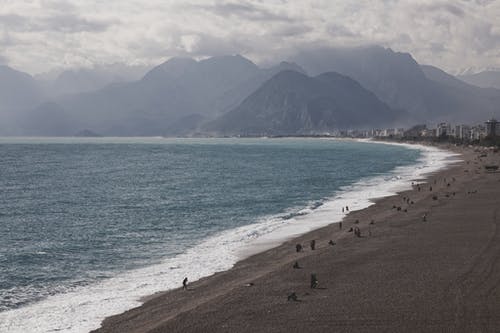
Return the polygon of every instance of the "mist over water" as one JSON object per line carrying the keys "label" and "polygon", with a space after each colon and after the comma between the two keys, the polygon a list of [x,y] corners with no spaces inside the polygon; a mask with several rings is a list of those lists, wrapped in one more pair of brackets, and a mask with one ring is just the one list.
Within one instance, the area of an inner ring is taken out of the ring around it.
{"label": "mist over water", "polygon": [[[343,141],[312,139],[104,139],[0,139],[0,184],[0,319],[8,320],[9,329],[15,331],[21,315],[44,313],[41,304],[55,300],[64,306],[65,295],[82,297],[81,306],[90,305],[93,299],[85,299],[85,291],[107,283],[106,291],[112,293],[125,284],[151,286],[141,292],[148,293],[177,286],[183,274],[199,277],[217,270],[230,268],[236,258],[224,252],[229,243],[234,247],[241,241],[259,237],[276,229],[276,221],[285,226],[293,220],[318,208],[342,188],[368,177],[387,176],[394,168],[413,165],[421,156],[421,151],[404,147]],[[62,331],[82,331],[82,326],[68,322]],[[272,218],[275,224],[272,228],[262,222]],[[147,270],[161,266],[161,275]],[[46,329],[41,318],[39,327]]]}

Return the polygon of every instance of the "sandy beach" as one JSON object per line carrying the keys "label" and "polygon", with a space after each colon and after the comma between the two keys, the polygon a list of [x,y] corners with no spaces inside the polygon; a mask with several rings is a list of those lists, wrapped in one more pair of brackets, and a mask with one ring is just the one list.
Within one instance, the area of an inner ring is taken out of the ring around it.
{"label": "sandy beach", "polygon": [[[272,249],[240,261],[231,269],[189,284],[187,290],[177,289],[149,297],[142,306],[105,320],[98,332],[496,332],[500,331],[500,173],[486,170],[484,165],[500,165],[500,153],[480,151],[476,148],[451,148],[462,155],[463,162],[432,175],[422,184],[413,186],[412,190],[378,200],[374,206],[348,214],[340,227],[337,223],[308,233]],[[310,288],[311,274],[315,274],[319,283],[316,288]],[[355,235],[350,229],[359,228],[361,238]],[[296,252],[297,243],[303,244],[304,251]],[[316,241],[315,251],[310,248],[310,240]],[[293,292],[297,300],[288,299]],[[292,268],[296,261],[301,268]]]}

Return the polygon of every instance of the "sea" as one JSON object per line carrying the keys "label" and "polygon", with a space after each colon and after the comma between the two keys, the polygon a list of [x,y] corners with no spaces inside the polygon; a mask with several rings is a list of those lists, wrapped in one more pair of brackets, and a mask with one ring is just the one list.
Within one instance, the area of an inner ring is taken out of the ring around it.
{"label": "sea", "polygon": [[341,220],[344,215],[342,207],[349,206],[351,212],[373,204],[373,199],[391,195],[423,180],[426,174],[437,171],[455,161],[453,154],[433,147],[323,138],[260,138],[176,139],[158,138],[0,138],[0,332],[86,332],[98,328],[104,318],[140,305],[142,297],[181,286],[184,276],[191,281],[231,268],[239,259],[277,245],[290,238]]}

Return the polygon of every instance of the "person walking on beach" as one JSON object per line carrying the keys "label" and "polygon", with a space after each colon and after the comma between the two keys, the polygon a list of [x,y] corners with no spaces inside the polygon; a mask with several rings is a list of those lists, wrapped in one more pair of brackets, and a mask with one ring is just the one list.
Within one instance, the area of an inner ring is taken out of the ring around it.
{"label": "person walking on beach", "polygon": [[186,276],[182,282],[183,286],[183,290],[187,290],[188,279]]}
{"label": "person walking on beach", "polygon": [[311,250],[315,250],[316,241],[315,240],[311,240],[310,243]]}
{"label": "person walking on beach", "polygon": [[340,220],[339,225],[339,230],[342,230],[342,223]]}
{"label": "person walking on beach", "polygon": [[310,288],[312,289],[316,289],[318,285],[318,280],[316,276],[316,274],[312,273],[314,274],[311,274]]}

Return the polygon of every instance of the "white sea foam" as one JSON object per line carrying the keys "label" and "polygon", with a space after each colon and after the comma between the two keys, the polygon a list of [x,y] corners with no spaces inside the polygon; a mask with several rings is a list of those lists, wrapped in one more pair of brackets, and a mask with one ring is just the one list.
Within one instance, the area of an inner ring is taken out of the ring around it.
{"label": "white sea foam", "polygon": [[267,218],[254,224],[225,231],[204,241],[200,244],[173,258],[165,259],[162,263],[124,273],[90,286],[82,287],[51,296],[34,304],[0,313],[0,332],[18,333],[31,332],[86,332],[98,328],[104,318],[140,305],[142,297],[161,291],[179,287],[180,282],[187,275],[191,281],[231,268],[238,260],[249,255],[277,245],[290,238],[341,220],[344,216],[340,207],[349,206],[350,211],[362,209],[373,204],[373,199],[392,195],[399,191],[409,189],[412,181],[422,179],[425,175],[443,168],[458,160],[452,158],[455,154],[432,147],[407,145],[411,149],[421,149],[422,157],[416,165],[396,168],[393,172],[361,180],[350,186],[343,188],[334,196],[320,205],[314,203],[296,213],[283,218],[284,214]]}

